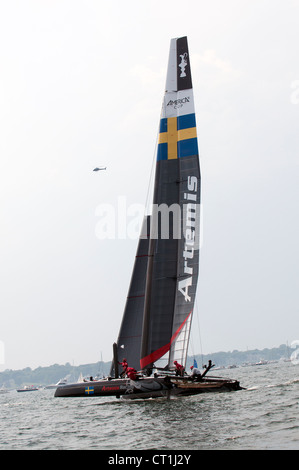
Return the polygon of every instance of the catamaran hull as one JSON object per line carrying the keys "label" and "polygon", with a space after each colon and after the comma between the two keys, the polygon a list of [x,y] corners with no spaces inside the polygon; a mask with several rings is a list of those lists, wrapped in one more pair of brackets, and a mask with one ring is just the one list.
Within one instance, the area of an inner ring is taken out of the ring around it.
{"label": "catamaran hull", "polygon": [[128,379],[119,379],[103,380],[79,383],[65,385],[57,387],[55,393],[55,397],[71,397],[78,396],[76,397],[89,396],[114,396],[118,397],[122,395],[131,395],[137,393],[149,393],[167,391],[171,386],[167,385],[163,379],[161,380],[154,378],[142,378],[135,381]]}
{"label": "catamaran hull", "polygon": [[128,399],[179,396],[195,395],[200,393],[223,392],[241,390],[239,382],[228,379],[209,379],[198,382],[194,382],[187,379],[177,378],[158,378],[141,378],[135,381],[128,379],[113,379],[71,384],[58,386],[55,392],[55,397],[75,397],[98,396],[109,396],[122,397]]}

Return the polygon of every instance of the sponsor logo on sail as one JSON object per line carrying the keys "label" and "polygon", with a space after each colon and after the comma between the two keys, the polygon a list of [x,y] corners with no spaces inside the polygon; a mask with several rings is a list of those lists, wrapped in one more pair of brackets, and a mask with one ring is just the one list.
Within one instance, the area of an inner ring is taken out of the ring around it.
{"label": "sponsor logo on sail", "polygon": [[175,109],[183,107],[184,104],[190,102],[190,98],[189,96],[187,97],[186,95],[186,97],[174,100],[171,100],[167,103],[167,107],[170,106],[174,108]]}
{"label": "sponsor logo on sail", "polygon": [[178,282],[178,290],[183,295],[186,302],[190,302],[192,300],[189,294],[189,289],[192,285],[193,273],[192,261],[194,256],[196,232],[196,219],[199,205],[195,203],[197,199],[198,179],[194,176],[188,176],[187,183],[188,192],[184,192],[184,198],[187,202],[185,204],[185,215],[184,219],[185,223],[184,232],[185,242],[182,255],[184,262],[183,279]]}

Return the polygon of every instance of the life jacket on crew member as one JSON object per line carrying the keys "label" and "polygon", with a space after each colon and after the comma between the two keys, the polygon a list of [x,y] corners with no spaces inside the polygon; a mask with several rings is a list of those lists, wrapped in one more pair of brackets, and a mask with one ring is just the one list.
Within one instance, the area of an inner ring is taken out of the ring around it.
{"label": "life jacket on crew member", "polygon": [[137,371],[133,368],[131,367],[127,367],[126,372],[127,376],[132,380],[136,380],[136,375]]}
{"label": "life jacket on crew member", "polygon": [[128,366],[127,360],[124,358],[122,362],[119,364],[122,365],[123,369],[126,370]]}
{"label": "life jacket on crew member", "polygon": [[119,362],[119,363],[123,368],[123,372],[122,370],[121,376],[124,376],[128,367],[128,364],[126,359],[124,358],[122,362]]}
{"label": "life jacket on crew member", "polygon": [[174,363],[176,370],[176,375],[183,376],[184,374],[185,368],[180,364],[176,361],[174,361]]}

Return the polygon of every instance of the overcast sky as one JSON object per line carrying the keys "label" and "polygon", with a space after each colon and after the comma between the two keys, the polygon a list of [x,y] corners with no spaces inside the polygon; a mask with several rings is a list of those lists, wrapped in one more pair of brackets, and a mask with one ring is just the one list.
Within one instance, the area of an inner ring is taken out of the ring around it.
{"label": "overcast sky", "polygon": [[[278,346],[299,339],[298,283],[299,111],[299,1],[256,0],[170,1],[34,0],[0,1],[0,341],[5,353],[0,368],[18,369],[70,362],[76,365],[112,358],[112,343],[116,340],[128,290],[137,242],[118,226],[120,217],[130,223],[130,207],[145,204],[154,154],[164,88],[170,41],[172,37],[188,35],[201,157],[203,225],[197,308],[199,315],[201,345],[196,320],[190,353],[241,350]],[[104,203],[115,209],[116,231],[114,239],[100,239],[99,232],[100,214]],[[93,167],[107,165],[107,171],[93,172]]]}

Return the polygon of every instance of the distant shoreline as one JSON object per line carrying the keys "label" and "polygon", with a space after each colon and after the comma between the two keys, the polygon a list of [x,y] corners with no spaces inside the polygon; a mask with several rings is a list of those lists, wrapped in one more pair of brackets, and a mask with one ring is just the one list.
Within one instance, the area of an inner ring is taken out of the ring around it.
{"label": "distant shoreline", "polygon": [[[0,373],[0,387],[15,388],[27,385],[41,385],[45,386],[57,383],[62,378],[68,377],[68,381],[77,381],[80,374],[84,376],[105,376],[109,375],[111,362],[101,362],[72,366],[69,362],[63,365],[55,364],[48,366],[32,369],[29,367],[18,370],[5,370]],[[197,354],[193,356],[188,356],[187,361],[187,370],[196,359],[199,369],[210,360],[214,363],[216,367],[232,367],[247,364],[258,363],[261,361],[277,361],[281,359],[289,359],[292,349],[285,344],[278,346],[280,347],[242,351],[235,350],[227,352],[219,352],[208,354]]]}

